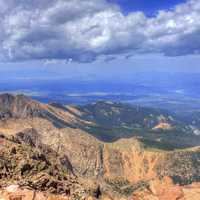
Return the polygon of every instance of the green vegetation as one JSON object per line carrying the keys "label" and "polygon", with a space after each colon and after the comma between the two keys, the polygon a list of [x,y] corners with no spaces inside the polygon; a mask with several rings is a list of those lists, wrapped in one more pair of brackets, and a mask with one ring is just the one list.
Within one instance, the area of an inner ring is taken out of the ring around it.
{"label": "green vegetation", "polygon": [[140,140],[142,143],[144,148],[149,149],[156,150],[157,148],[157,150],[172,151],[176,149],[177,147],[169,143],[167,143],[156,141],[151,140],[143,138],[144,139],[140,139]]}
{"label": "green vegetation", "polygon": [[111,186],[112,190],[120,194],[120,195],[127,196],[127,197],[133,194],[134,191],[147,188],[149,186],[148,182],[142,181],[141,181],[136,184],[131,184],[128,180],[122,179],[107,179],[105,180],[108,185]]}

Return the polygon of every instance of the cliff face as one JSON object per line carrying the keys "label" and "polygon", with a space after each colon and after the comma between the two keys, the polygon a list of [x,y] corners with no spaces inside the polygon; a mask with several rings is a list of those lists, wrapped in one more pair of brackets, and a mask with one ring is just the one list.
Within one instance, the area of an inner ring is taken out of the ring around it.
{"label": "cliff face", "polygon": [[[84,108],[65,106],[55,104],[47,105],[39,103],[22,96],[0,95],[0,116],[4,116],[0,121],[0,132],[2,132],[0,143],[0,165],[1,169],[0,182],[6,186],[13,183],[18,184],[20,188],[27,184],[30,188],[59,195],[71,191],[68,196],[82,192],[82,196],[94,198],[103,198],[118,199],[131,197],[135,200],[142,200],[140,191],[144,192],[145,196],[149,195],[160,200],[159,195],[165,186],[162,186],[162,182],[168,184],[164,181],[158,182],[165,177],[170,177],[175,183],[184,185],[200,181],[200,175],[199,167],[200,163],[200,148],[179,149],[169,148],[169,138],[173,137],[172,132],[151,132],[156,123],[171,123],[171,127],[175,126],[176,120],[167,115],[161,117],[161,113],[153,112],[150,110],[143,112],[140,116],[141,108],[139,110],[128,107],[122,108],[122,105],[104,104]],[[100,140],[95,136],[98,127],[98,134],[108,135],[112,137],[116,130],[122,132],[120,137],[127,134],[127,129],[129,130],[127,138],[119,139],[115,141],[108,141]],[[130,119],[123,120],[123,116],[126,112],[133,113],[133,109],[139,121],[132,121],[132,126],[127,128]],[[151,187],[153,179],[157,181],[154,185],[157,188],[161,187],[161,191],[155,193]],[[150,128],[147,128],[143,123],[148,121],[145,116],[150,116],[150,122],[154,119]],[[171,191],[179,191],[179,187],[174,186],[172,182],[166,195]],[[179,133],[174,136],[176,139],[186,136]],[[110,121],[114,117],[114,121],[106,122],[107,115]],[[141,127],[133,128],[138,123]],[[164,143],[167,147],[162,149]],[[165,119],[168,122],[161,122]],[[9,112],[9,116],[4,114]],[[177,122],[179,127],[181,123]],[[99,111],[100,107],[103,111]]]}
{"label": "cliff face", "polygon": [[132,183],[136,183],[142,180],[150,180],[156,178],[161,178],[165,176],[169,176],[177,183],[184,184],[188,184],[200,180],[200,173],[199,169],[200,159],[200,148],[192,149],[183,151],[179,150],[170,152],[171,151],[160,151],[153,149],[145,149],[139,141],[131,139],[125,139],[115,143],[111,145],[105,145],[104,154],[105,177],[111,178],[115,178],[120,177],[125,179]]}
{"label": "cliff face", "polygon": [[105,176],[109,178],[113,177],[114,178],[120,177],[125,179],[129,181],[129,182],[136,183],[139,181],[144,180],[149,180],[151,179],[159,176],[157,172],[157,168],[158,164],[162,163],[165,157],[165,154],[163,153],[147,151],[143,149],[141,144],[136,140],[124,140],[117,142],[112,146],[108,145],[105,149],[105,163],[104,161],[106,171],[105,172]]}

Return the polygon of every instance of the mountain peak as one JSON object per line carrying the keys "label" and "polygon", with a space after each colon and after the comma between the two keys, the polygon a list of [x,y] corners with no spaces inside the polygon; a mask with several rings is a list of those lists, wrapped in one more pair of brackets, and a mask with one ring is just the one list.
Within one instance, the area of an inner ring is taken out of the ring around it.
{"label": "mountain peak", "polygon": [[41,104],[38,102],[33,100],[26,96],[21,94],[17,95],[14,95],[6,93],[0,95],[0,118],[2,119],[6,119],[10,117],[21,118],[31,117],[32,116],[38,114],[41,109]]}

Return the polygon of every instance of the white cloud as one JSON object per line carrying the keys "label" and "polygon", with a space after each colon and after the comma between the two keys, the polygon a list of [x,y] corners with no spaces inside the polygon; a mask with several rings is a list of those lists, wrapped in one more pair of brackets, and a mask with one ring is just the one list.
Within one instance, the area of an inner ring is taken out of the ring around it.
{"label": "white cloud", "polygon": [[150,18],[146,17],[144,13],[140,12],[134,12],[124,15],[118,6],[107,2],[104,0],[45,0],[41,1],[37,0],[0,0],[0,25],[1,29],[0,36],[0,60],[7,61],[42,60],[71,60],[79,62],[91,62],[101,57],[113,58],[123,54],[128,55],[132,55],[146,53],[160,53],[169,56],[175,56],[200,53],[200,0],[191,0],[183,4],[176,6],[173,10],[167,11],[159,11],[156,17]]}

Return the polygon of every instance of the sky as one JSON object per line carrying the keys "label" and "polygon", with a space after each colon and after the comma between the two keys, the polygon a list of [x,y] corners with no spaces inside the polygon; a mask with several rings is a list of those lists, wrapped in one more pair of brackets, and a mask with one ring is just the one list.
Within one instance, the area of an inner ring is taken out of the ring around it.
{"label": "sky", "polygon": [[121,8],[126,14],[130,12],[139,11],[141,11],[145,13],[146,15],[151,16],[156,15],[156,13],[160,10],[164,10],[171,9],[175,6],[181,3],[185,3],[187,1],[185,0],[148,0],[110,0],[110,2],[119,4]]}
{"label": "sky", "polygon": [[42,79],[65,78],[75,80],[108,79],[125,79],[135,73],[141,72],[156,71],[175,73],[175,72],[200,73],[199,65],[200,61],[200,0],[86,0],[6,0],[0,0],[0,25],[1,29],[0,36],[0,79]]}

